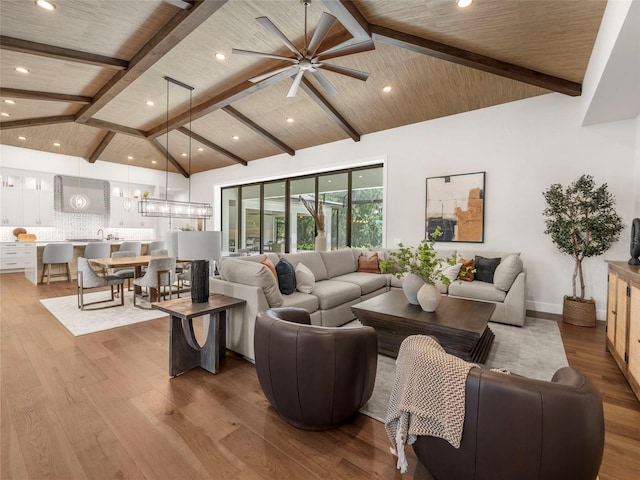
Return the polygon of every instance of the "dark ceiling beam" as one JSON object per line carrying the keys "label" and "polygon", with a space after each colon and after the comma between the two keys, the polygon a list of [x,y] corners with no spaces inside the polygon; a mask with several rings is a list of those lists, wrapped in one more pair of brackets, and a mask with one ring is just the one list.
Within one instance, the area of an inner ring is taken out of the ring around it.
{"label": "dark ceiling beam", "polygon": [[108,130],[115,132],[140,138],[146,138],[146,135],[141,131],[136,129],[121,125],[101,120],[95,119],[90,119],[85,122],[76,122],[83,124],[93,127]]}
{"label": "dark ceiling beam", "polygon": [[181,127],[176,130],[192,138],[202,144],[216,151],[238,163],[247,166],[247,161],[227,150],[192,131],[191,131],[185,127]]}
{"label": "dark ceiling beam", "polygon": [[368,22],[361,13],[352,1],[340,0],[322,0],[322,2],[354,38],[361,40],[370,39],[371,35]]}
{"label": "dark ceiling beam", "polygon": [[191,1],[187,0],[163,0],[164,2],[185,10],[192,8],[193,4]]}
{"label": "dark ceiling beam", "polygon": [[[202,117],[231,104],[259,90],[275,83],[290,76],[295,72],[286,71],[255,83],[248,81],[243,82],[208,100],[192,108],[191,113],[187,111],[174,117],[169,120],[168,124],[165,122],[158,125],[147,132],[148,138],[155,138],[166,132],[167,128],[170,130],[176,129],[189,122],[190,117],[193,122]],[[291,64],[287,62],[283,62],[280,66],[275,66],[266,70],[269,71],[275,70],[281,66],[287,66]]]}
{"label": "dark ceiling beam", "polygon": [[112,140],[115,137],[116,133],[112,131],[108,131],[102,139],[100,143],[97,147],[87,159],[89,163],[95,163],[95,162],[103,152]]}
{"label": "dark ceiling beam", "polygon": [[180,164],[166,149],[157,139],[154,139],[149,142],[159,151],[160,151],[165,158],[168,158],[169,162],[174,165],[175,168],[181,173],[182,173],[185,178],[189,178],[189,174]]}
{"label": "dark ceiling beam", "polygon": [[237,110],[231,106],[226,106],[221,109],[231,116],[256,132],[280,149],[292,156],[295,156],[295,150],[264,129]]}
{"label": "dark ceiling beam", "polygon": [[119,72],[105,85],[100,90],[93,99],[92,103],[81,109],[76,116],[76,120],[85,121],[93,116],[178,44],[192,32],[221,8],[228,0],[195,0],[192,8],[188,10],[181,10],[155,34],[153,38],[138,51],[131,60],[127,70]]}
{"label": "dark ceiling beam", "polygon": [[125,60],[64,48],[5,36],[0,36],[0,49],[5,50],[12,51],[68,61],[72,61],[87,64],[108,68],[122,70],[128,68],[129,62]]}
{"label": "dark ceiling beam", "polygon": [[454,47],[424,38],[376,25],[371,24],[370,27],[373,40],[409,50],[468,67],[473,68],[561,93],[572,96],[581,96],[582,88],[581,84],[516,65]]}
{"label": "dark ceiling beam", "polygon": [[308,79],[303,76],[300,86],[334,121],[334,122],[356,142],[360,141],[360,135],[341,115],[319,92],[310,82]]}
{"label": "dark ceiling beam", "polygon": [[3,122],[0,123],[0,130],[11,129],[15,128],[50,125],[65,123],[72,123],[74,120],[74,115],[62,115],[60,116],[53,116],[33,118]]}
{"label": "dark ceiling beam", "polygon": [[65,94],[24,90],[9,88],[0,88],[0,96],[6,97],[47,101],[52,101],[74,103],[90,103],[92,97]]}

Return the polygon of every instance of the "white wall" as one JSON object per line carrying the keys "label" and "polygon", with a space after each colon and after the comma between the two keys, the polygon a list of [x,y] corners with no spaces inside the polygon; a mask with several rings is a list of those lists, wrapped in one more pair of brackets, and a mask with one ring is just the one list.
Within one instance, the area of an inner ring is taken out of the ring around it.
{"label": "white wall", "polygon": [[[556,93],[367,135],[358,143],[346,140],[299,151],[292,157],[285,154],[252,162],[246,168],[239,165],[197,174],[192,180],[192,194],[205,201],[213,201],[215,217],[219,217],[220,207],[219,186],[299,174],[378,160],[385,161],[387,246],[398,238],[405,244],[416,244],[424,237],[425,181],[426,177],[481,171],[486,171],[485,244],[458,244],[461,249],[520,251],[528,272],[527,308],[560,314],[563,294],[571,294],[572,259],[560,254],[544,231],[542,192],[554,182],[569,183],[584,173],[593,175],[597,183],[607,183],[617,202],[617,211],[623,217],[626,228],[619,241],[604,257],[614,259],[626,259],[630,219],[633,211],[636,120],[631,120],[587,127],[580,127],[583,110],[580,100]],[[584,261],[588,295],[596,299],[599,317],[603,319],[606,306],[606,265],[601,257]]]}

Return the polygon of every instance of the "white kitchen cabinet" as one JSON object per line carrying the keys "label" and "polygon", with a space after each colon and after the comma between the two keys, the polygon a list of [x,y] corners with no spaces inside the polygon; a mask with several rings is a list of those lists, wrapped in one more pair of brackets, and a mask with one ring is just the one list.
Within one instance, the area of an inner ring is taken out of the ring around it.
{"label": "white kitchen cabinet", "polygon": [[24,271],[26,276],[32,283],[37,284],[36,244],[33,242],[2,242],[0,245],[0,272],[7,272]]}
{"label": "white kitchen cabinet", "polygon": [[[139,199],[133,197],[133,193],[141,188],[137,185],[132,185],[129,188],[126,184],[121,185],[112,181],[111,211],[110,214],[110,221],[109,226],[115,228],[121,227],[128,228],[153,228],[153,218],[143,217],[138,212],[138,203]],[[124,210],[124,205],[129,189],[132,193],[131,198],[133,202],[133,208],[129,211]]]}
{"label": "white kitchen cabinet", "polygon": [[53,175],[42,175],[36,176],[28,175],[24,177],[23,192],[23,226],[53,226],[54,210],[53,205],[54,201],[53,194]]}
{"label": "white kitchen cabinet", "polygon": [[2,178],[0,190],[0,225],[5,226],[22,226],[23,220],[23,202],[22,193],[23,189],[22,182],[22,176],[6,170],[2,170],[1,177]]}

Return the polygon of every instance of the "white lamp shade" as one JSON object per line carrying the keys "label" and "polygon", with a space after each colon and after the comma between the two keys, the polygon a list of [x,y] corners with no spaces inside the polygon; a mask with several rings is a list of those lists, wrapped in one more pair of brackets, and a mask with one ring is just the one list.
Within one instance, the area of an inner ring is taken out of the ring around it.
{"label": "white lamp shade", "polygon": [[[180,260],[213,260],[217,261],[221,255],[221,231],[180,231],[171,233],[177,233],[177,258]],[[169,240],[169,234],[166,239],[168,248],[172,255],[175,250],[173,239]]]}

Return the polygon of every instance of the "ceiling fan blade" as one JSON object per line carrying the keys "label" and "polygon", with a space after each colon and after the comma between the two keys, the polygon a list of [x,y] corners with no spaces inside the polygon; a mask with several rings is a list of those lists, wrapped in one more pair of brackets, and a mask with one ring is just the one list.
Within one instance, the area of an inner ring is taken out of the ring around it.
{"label": "ceiling fan blade", "polygon": [[311,71],[313,75],[323,88],[328,95],[332,96],[337,94],[336,90],[333,86],[319,71],[315,70],[316,71]]}
{"label": "ceiling fan blade", "polygon": [[264,16],[256,18],[256,19],[264,28],[268,30],[274,35],[278,37],[283,43],[288,48],[296,55],[298,59],[302,58],[303,56],[301,53],[289,40],[267,17]]}
{"label": "ceiling fan blade", "polygon": [[304,70],[300,69],[295,77],[290,89],[287,95],[287,97],[295,97],[304,72]]}
{"label": "ceiling fan blade", "polygon": [[374,42],[368,39],[367,41],[354,44],[344,47],[326,51],[321,53],[314,58],[313,61],[314,62],[325,60],[367,51],[374,50],[375,48]]}
{"label": "ceiling fan blade", "polygon": [[290,61],[296,63],[298,60],[294,58],[260,52],[245,50],[232,48],[232,54],[247,55],[284,60]]}
{"label": "ceiling fan blade", "polygon": [[331,71],[364,81],[368,80],[369,73],[364,72],[344,67],[330,64],[323,63],[317,67],[320,68]]}
{"label": "ceiling fan blade", "polygon": [[249,79],[252,83],[257,83],[263,80],[282,73],[288,70],[291,70],[290,74],[282,77],[285,78],[292,75],[296,73],[296,65],[292,66],[286,67],[278,69],[272,71]]}
{"label": "ceiling fan blade", "polygon": [[335,17],[325,12],[324,11],[316,29],[307,49],[307,57],[313,57],[315,54],[319,46],[321,45],[329,31],[337,21]]}

